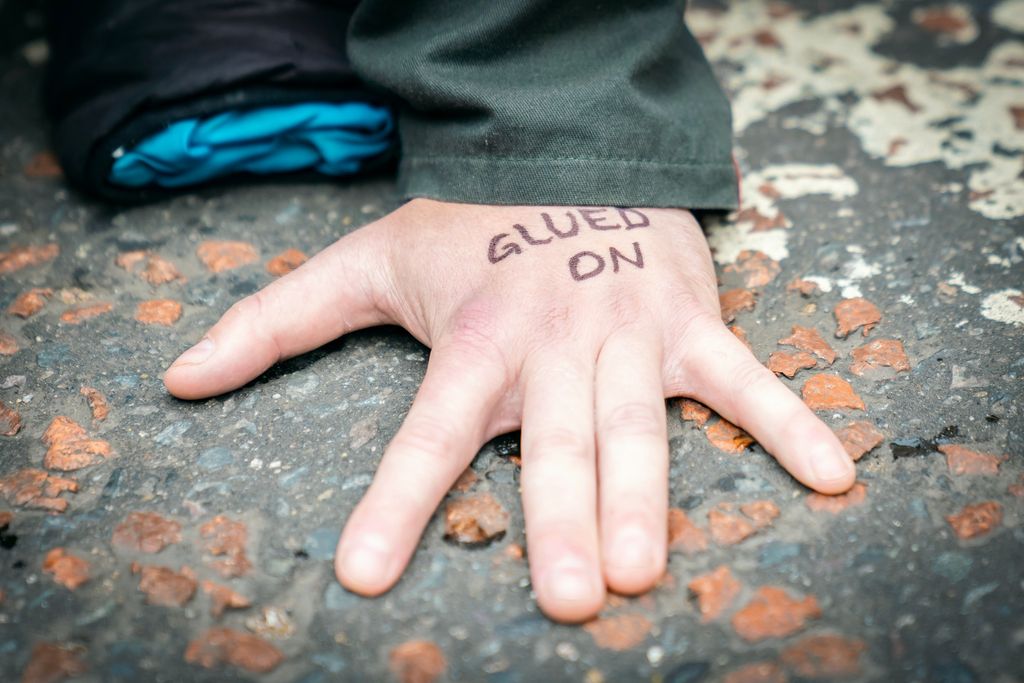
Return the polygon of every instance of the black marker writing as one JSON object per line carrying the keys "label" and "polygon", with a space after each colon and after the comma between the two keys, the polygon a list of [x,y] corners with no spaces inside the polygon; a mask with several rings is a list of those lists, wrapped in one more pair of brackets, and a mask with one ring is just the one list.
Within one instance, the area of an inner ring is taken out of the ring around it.
{"label": "black marker writing", "polygon": [[[596,276],[603,272],[606,266],[606,261],[603,257],[592,251],[582,251],[571,257],[568,263],[570,274],[575,281],[582,281]],[[635,257],[631,259],[614,247],[609,247],[609,255],[612,265],[612,272],[617,274],[620,270],[620,259],[639,269],[644,269],[644,262],[642,252],[638,242],[632,242]]]}

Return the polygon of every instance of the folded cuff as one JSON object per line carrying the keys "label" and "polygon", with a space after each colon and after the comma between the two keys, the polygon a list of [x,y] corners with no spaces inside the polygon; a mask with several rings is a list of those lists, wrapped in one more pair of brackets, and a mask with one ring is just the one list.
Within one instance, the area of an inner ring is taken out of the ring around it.
{"label": "folded cuff", "polygon": [[422,197],[451,202],[514,205],[590,205],[701,209],[733,209],[737,207],[738,189],[733,163],[669,162],[646,160],[584,158],[532,158],[450,157],[431,156],[404,156],[399,167],[399,191],[407,198]]}

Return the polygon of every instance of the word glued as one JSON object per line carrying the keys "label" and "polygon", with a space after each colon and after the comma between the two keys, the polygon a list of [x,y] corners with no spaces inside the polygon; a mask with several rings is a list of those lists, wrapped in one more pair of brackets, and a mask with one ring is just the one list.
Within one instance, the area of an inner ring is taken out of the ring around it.
{"label": "word glued", "polygon": [[[493,265],[510,256],[521,254],[526,246],[541,246],[549,244],[556,240],[568,239],[579,236],[583,229],[598,231],[631,230],[650,226],[650,219],[638,209],[578,208],[565,212],[565,218],[556,218],[546,212],[540,212],[540,218],[544,227],[527,227],[521,224],[511,226],[518,238],[507,232],[499,233],[491,238],[488,249],[488,259]],[[619,258],[625,258],[619,251]],[[587,255],[592,252],[580,252]]]}

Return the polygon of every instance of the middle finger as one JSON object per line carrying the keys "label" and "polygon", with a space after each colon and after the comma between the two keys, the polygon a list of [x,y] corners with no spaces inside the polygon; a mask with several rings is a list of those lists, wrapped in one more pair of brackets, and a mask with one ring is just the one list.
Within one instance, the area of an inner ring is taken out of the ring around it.
{"label": "middle finger", "polygon": [[667,549],[668,467],[668,442],[662,374],[662,350],[656,335],[632,329],[614,334],[603,345],[597,364],[596,390],[601,544],[606,579],[613,590],[630,594],[642,592],[652,587],[664,573]]}
{"label": "middle finger", "polygon": [[522,424],[522,491],[531,574],[538,602],[548,616],[561,621],[576,622],[595,616],[604,602],[604,582],[600,572],[596,512],[596,485],[594,443],[593,365],[575,361],[572,350],[557,354],[551,352],[524,369],[524,400]]}

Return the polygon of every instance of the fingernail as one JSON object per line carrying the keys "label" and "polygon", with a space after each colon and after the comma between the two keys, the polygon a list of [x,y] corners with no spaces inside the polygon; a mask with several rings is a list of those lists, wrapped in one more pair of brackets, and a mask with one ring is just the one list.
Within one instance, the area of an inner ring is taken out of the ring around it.
{"label": "fingernail", "polygon": [[654,565],[655,561],[654,557],[655,553],[654,546],[649,536],[642,528],[634,526],[624,529],[617,534],[612,545],[612,557],[607,559],[610,564],[626,568],[648,568]]}
{"label": "fingernail", "polygon": [[201,341],[181,354],[174,362],[171,367],[185,364],[196,365],[203,363],[212,355],[216,345],[210,337],[204,337]]}
{"label": "fingernail", "polygon": [[827,448],[817,451],[811,462],[812,470],[817,478],[823,482],[833,481],[847,477],[853,465],[848,455],[844,452],[840,453],[831,448]]}
{"label": "fingernail", "polygon": [[545,582],[548,591],[553,598],[561,601],[574,602],[589,602],[593,597],[595,590],[590,573],[580,568],[570,567],[558,567],[550,570]]}
{"label": "fingernail", "polygon": [[364,539],[352,548],[345,551],[340,564],[345,577],[354,582],[362,584],[377,584],[386,579],[391,560],[391,554],[382,540]]}

